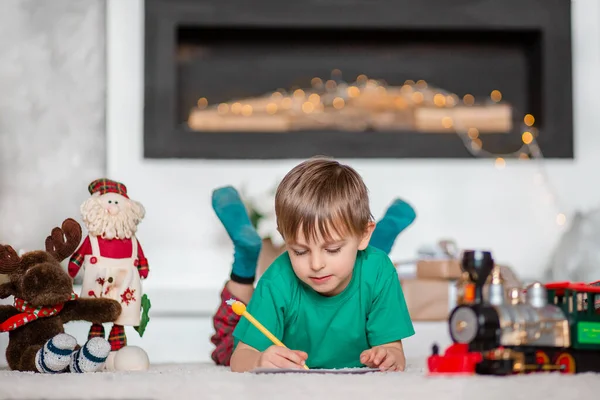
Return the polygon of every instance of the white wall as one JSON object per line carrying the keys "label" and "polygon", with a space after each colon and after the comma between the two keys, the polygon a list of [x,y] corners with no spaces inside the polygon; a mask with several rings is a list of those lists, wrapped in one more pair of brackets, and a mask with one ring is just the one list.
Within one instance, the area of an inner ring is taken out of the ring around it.
{"label": "white wall", "polygon": [[[599,31],[600,3],[595,0],[575,0],[573,4],[573,29],[575,140],[576,161],[543,161],[562,204],[559,209],[549,200],[546,188],[535,184],[536,162],[509,162],[504,170],[495,169],[493,160],[346,160],[359,170],[370,187],[373,213],[378,217],[393,196],[402,196],[416,206],[418,217],[416,223],[402,235],[392,253],[393,259],[411,258],[419,245],[436,240],[442,236],[455,238],[461,246],[490,248],[497,260],[512,265],[523,278],[540,277],[562,228],[555,223],[557,212],[565,212],[568,217],[573,210],[593,208],[600,203],[600,187],[595,180],[599,166],[600,123],[597,117],[600,88],[600,36]],[[216,292],[227,277],[231,260],[231,245],[210,206],[211,189],[221,185],[245,185],[257,192],[269,187],[299,160],[267,161],[146,160],[142,154],[143,64],[143,0],[108,0],[108,175],[127,184],[132,196],[143,202],[149,212],[138,233],[149,256],[152,272],[146,287],[203,288]]]}
{"label": "white wall", "polygon": [[[0,244],[9,244],[18,249],[32,250],[44,248],[44,241],[53,227],[59,225],[67,217],[79,218],[79,206],[85,198],[89,182],[101,176],[105,170],[105,2],[101,0],[55,0],[51,2],[17,0],[1,2],[0,8]],[[5,365],[4,350],[8,342],[8,333],[0,333],[0,366]],[[0,304],[13,303],[10,299],[0,300]]]}
{"label": "white wall", "polygon": [[47,235],[67,217],[79,218],[79,207],[86,194],[89,182],[101,176],[105,170],[105,2],[101,0],[80,1],[60,0],[49,2],[18,1],[3,2],[0,8],[0,243],[27,250],[42,249]]}

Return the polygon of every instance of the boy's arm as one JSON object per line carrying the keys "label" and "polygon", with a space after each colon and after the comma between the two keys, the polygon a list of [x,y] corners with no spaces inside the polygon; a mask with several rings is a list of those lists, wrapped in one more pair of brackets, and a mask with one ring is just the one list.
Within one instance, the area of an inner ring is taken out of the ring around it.
{"label": "boy's arm", "polygon": [[[270,281],[260,279],[247,307],[247,312],[251,315],[271,333],[279,340],[283,340],[284,328],[284,309],[286,309],[286,293],[277,285]],[[244,343],[260,352],[264,351],[274,343],[244,317],[241,317],[233,333],[234,340]]]}
{"label": "boy's arm", "polygon": [[415,333],[408,309],[396,270],[392,262],[386,257],[380,276],[374,288],[375,295],[372,304],[367,323],[367,333],[369,342],[372,347],[386,345],[394,347],[402,350],[401,340],[411,336]]}
{"label": "boy's arm", "polygon": [[374,296],[367,322],[367,336],[371,348],[363,352],[360,357],[361,363],[371,367],[377,367],[383,370],[404,371],[406,361],[401,340],[415,334],[414,329],[396,270],[390,259],[386,257],[381,266],[381,270],[373,289]]}
{"label": "boy's arm", "polygon": [[252,347],[240,341],[231,357],[230,364],[232,372],[247,372],[259,367],[276,368],[302,369],[308,356],[305,352],[293,350],[284,347],[273,345],[268,348],[262,353]]}
{"label": "boy's arm", "polygon": [[242,342],[239,342],[232,355],[230,362],[232,372],[245,372],[257,368],[261,354],[259,351],[248,345]]}
{"label": "boy's arm", "polygon": [[363,364],[371,368],[378,368],[385,371],[405,371],[406,361],[401,340],[392,342],[373,347],[361,353],[360,359]]}
{"label": "boy's arm", "polygon": [[[287,291],[282,290],[279,285],[271,280],[261,279],[258,283],[246,310],[260,323],[279,340],[283,340],[284,328],[284,311],[287,307]],[[234,341],[234,352],[230,363],[232,371],[247,371],[256,367],[261,354],[274,344],[268,338],[244,317],[241,317],[233,333]]]}

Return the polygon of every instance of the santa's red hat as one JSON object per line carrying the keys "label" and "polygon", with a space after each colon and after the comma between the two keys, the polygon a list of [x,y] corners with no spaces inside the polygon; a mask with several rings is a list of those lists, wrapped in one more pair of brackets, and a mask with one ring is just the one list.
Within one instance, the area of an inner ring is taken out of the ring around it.
{"label": "santa's red hat", "polygon": [[111,193],[116,193],[128,198],[126,186],[122,183],[111,180],[104,178],[94,180],[88,187],[90,194],[98,193],[102,194]]}

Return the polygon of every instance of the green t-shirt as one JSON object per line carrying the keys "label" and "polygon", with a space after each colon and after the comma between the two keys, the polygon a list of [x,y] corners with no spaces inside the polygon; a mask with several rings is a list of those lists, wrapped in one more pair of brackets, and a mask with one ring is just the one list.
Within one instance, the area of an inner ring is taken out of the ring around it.
{"label": "green t-shirt", "polygon": [[[359,361],[361,352],[375,346],[404,339],[415,334],[396,270],[386,253],[370,246],[358,253],[351,281],[342,293],[331,297],[322,296],[296,277],[287,252],[278,257],[261,278],[246,310],[290,349],[304,351],[308,354],[307,365],[311,368],[348,368],[365,366]],[[240,340],[261,352],[274,344],[243,316],[233,332],[235,347]]]}

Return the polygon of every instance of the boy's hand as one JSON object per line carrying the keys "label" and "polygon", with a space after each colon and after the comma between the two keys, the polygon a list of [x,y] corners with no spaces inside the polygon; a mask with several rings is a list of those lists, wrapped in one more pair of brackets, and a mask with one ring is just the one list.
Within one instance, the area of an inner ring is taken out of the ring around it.
{"label": "boy's hand", "polygon": [[303,369],[304,363],[308,356],[305,352],[295,350],[291,350],[285,347],[272,345],[263,352],[261,354],[259,358],[257,367],[268,368],[276,368]]}
{"label": "boy's hand", "polygon": [[360,358],[361,363],[370,368],[378,368],[382,371],[404,371],[405,367],[405,358],[402,347],[391,346],[377,346],[362,352]]}

